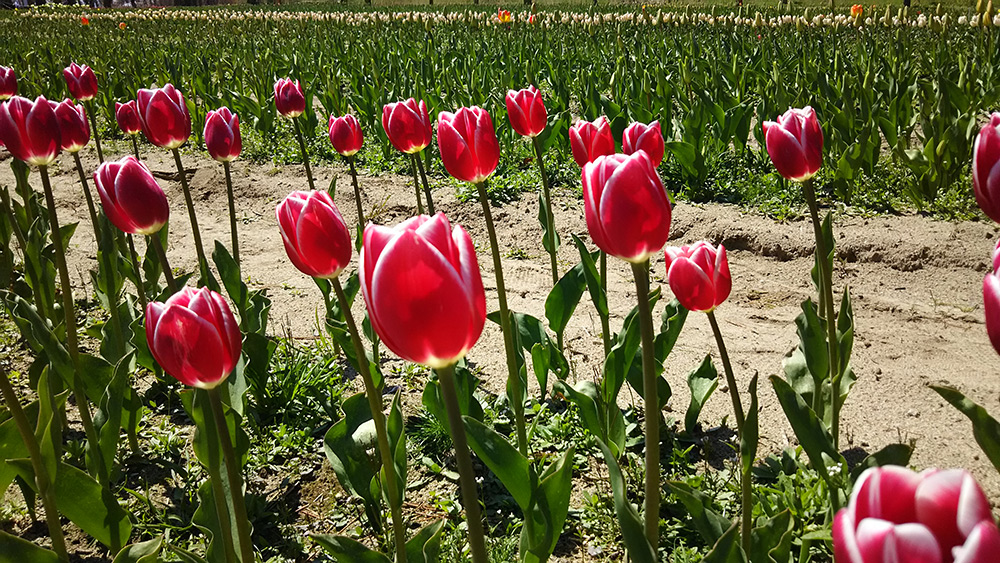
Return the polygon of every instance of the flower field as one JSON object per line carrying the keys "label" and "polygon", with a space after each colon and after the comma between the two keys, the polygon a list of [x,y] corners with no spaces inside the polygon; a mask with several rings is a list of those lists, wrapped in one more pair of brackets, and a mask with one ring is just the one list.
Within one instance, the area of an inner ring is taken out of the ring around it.
{"label": "flower field", "polygon": [[[361,11],[214,9],[90,10],[49,7],[0,14],[6,58],[0,60],[0,301],[0,393],[0,561],[226,562],[273,561],[401,562],[688,561],[771,563],[989,562],[1000,547],[992,499],[1000,492],[1000,444],[995,367],[1000,346],[999,230],[1000,102],[998,16],[989,2],[961,12],[858,5],[837,10],[666,9]],[[752,211],[778,202],[784,222]]]}

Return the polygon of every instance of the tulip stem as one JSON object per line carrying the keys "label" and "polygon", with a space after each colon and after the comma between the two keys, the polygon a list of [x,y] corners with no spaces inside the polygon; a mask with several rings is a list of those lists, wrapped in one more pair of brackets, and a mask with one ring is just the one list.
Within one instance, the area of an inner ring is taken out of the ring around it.
{"label": "tulip stem", "polygon": [[90,190],[79,154],[79,152],[72,152],[85,197],[91,219],[95,237],[95,243],[100,246],[101,239],[97,214],[94,201]]}
{"label": "tulip stem", "polygon": [[304,166],[310,190],[315,190],[315,186],[312,174],[305,142],[300,126],[298,118],[293,118],[292,120],[298,142],[300,146]]}
{"label": "tulip stem", "polygon": [[162,242],[159,237],[159,233],[155,233],[147,237],[153,240],[153,245],[158,258],[161,264],[167,286],[172,295],[178,291],[177,285],[167,259],[167,256],[164,248]]}
{"label": "tulip stem", "polygon": [[448,418],[450,433],[453,440],[458,468],[462,500],[466,513],[469,540],[473,563],[485,563],[489,561],[486,550],[485,537],[475,477],[457,396],[454,374],[454,364],[436,370],[438,375]]}
{"label": "tulip stem", "polygon": [[202,286],[211,286],[211,275],[209,271],[207,259],[203,248],[202,241],[192,198],[188,184],[185,171],[183,167],[178,148],[172,150],[188,212],[193,234],[200,271],[200,282]]}
{"label": "tulip stem", "polygon": [[346,157],[352,178],[352,182],[355,194],[356,204],[357,208],[358,222],[359,229],[363,229],[365,222],[365,216],[363,208],[361,194],[354,162],[355,158],[353,154],[352,156]]}
{"label": "tulip stem", "polygon": [[425,195],[427,200],[429,215],[433,216],[435,213],[435,209],[430,189],[422,160],[418,153],[414,153],[413,156],[420,174]]}
{"label": "tulip stem", "polygon": [[[609,312],[599,312],[599,314],[602,325],[602,333],[605,358],[609,356],[612,348],[609,316]],[[599,253],[600,284],[602,291],[605,295],[605,299],[607,299],[607,255],[602,249]]]}
{"label": "tulip stem", "polygon": [[[745,438],[744,433],[745,415],[731,363],[714,311],[708,311],[707,315],[718,346],[735,414],[738,435],[741,441]],[[751,475],[747,465],[741,458],[741,477],[740,481],[742,510],[741,521],[741,536],[742,546],[745,553],[750,553],[752,532],[752,486]]]}
{"label": "tulip stem", "polygon": [[54,492],[51,487],[51,480],[42,457],[41,449],[27,417],[9,380],[8,374],[4,368],[0,365],[0,390],[6,403],[7,407],[28,450],[35,477],[35,484],[42,501],[53,549],[57,556],[59,561],[65,563],[69,561],[67,549],[55,500]]}
{"label": "tulip stem", "polygon": [[636,288],[641,334],[643,369],[643,387],[645,430],[645,489],[644,528],[646,537],[652,548],[653,554],[657,552],[659,533],[660,475],[660,451],[659,428],[660,416],[658,400],[657,378],[655,369],[653,321],[649,301],[649,281],[647,269],[648,259],[642,263],[631,263]]}
{"label": "tulip stem", "polygon": [[231,175],[231,167],[229,161],[223,161],[223,165],[227,187],[227,193],[229,209],[231,231],[233,255],[234,260],[238,268],[240,267],[239,243],[235,207],[235,201]]}
{"label": "tulip stem", "polygon": [[242,467],[235,453],[227,424],[218,386],[207,390],[210,404],[218,432],[230,488],[233,512],[232,516],[236,523],[240,551],[243,563],[255,563],[249,523],[244,498],[242,475]]}
{"label": "tulip stem", "polygon": [[[543,154],[541,144],[537,137],[532,137],[532,142],[541,178],[546,210],[548,229],[547,235],[549,244],[550,265],[552,274],[553,286],[558,283],[559,277],[557,262],[556,233],[552,208],[549,182],[543,160]],[[563,348],[560,341],[560,349]]]}
{"label": "tulip stem", "polygon": [[501,328],[503,333],[508,371],[508,387],[511,398],[511,406],[514,410],[518,449],[523,457],[528,458],[527,438],[523,397],[525,393],[516,363],[514,342],[511,324],[511,317],[508,307],[501,260],[489,201],[487,195],[485,181],[476,184],[481,203],[489,237],[497,287]]}
{"label": "tulip stem", "polygon": [[[141,270],[134,244],[134,239],[132,233],[126,233],[126,239],[128,244],[131,260],[136,278],[136,285],[137,295],[140,303],[142,314],[144,314],[147,306],[147,301],[144,284],[143,285]],[[153,236],[159,236],[155,234]]]}
{"label": "tulip stem", "polygon": [[100,139],[100,135],[97,126],[96,116],[94,110],[94,103],[92,99],[84,102],[90,120],[92,132],[92,136],[95,142],[100,165],[104,163],[103,151]]}
{"label": "tulip stem", "polygon": [[416,163],[416,156],[411,153],[411,171],[413,176],[415,191],[417,205],[418,215],[424,215],[424,209],[420,192],[420,185],[417,174]]}
{"label": "tulip stem", "polygon": [[137,160],[141,160],[140,153],[138,145],[137,140],[138,135],[130,135],[131,141],[132,146],[134,155]]}
{"label": "tulip stem", "polygon": [[359,371],[362,377],[376,430],[378,445],[385,475],[384,480],[388,495],[391,515],[393,523],[394,543],[396,555],[396,563],[405,563],[407,559],[406,550],[406,531],[399,502],[401,498],[397,480],[396,468],[389,442],[380,390],[376,387],[370,371],[367,355],[346,296],[337,277],[330,280],[334,289],[348,328],[357,359]]}

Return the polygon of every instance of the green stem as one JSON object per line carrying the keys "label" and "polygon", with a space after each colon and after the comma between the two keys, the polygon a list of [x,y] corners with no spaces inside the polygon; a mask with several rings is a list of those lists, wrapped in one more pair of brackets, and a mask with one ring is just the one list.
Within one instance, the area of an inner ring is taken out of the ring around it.
{"label": "green stem", "polygon": [[315,186],[312,174],[305,142],[300,126],[298,118],[293,118],[292,120],[298,142],[300,146],[303,162],[310,190],[315,190]]}
{"label": "green stem", "polygon": [[79,152],[73,152],[73,156],[85,197],[91,219],[95,237],[95,243],[100,247],[101,238],[99,228],[98,218],[95,205],[83,167],[79,154]]}
{"label": "green stem", "polygon": [[[609,356],[612,348],[610,328],[609,313],[599,313],[602,326],[604,353],[605,357]],[[599,253],[600,282],[601,288],[607,300],[607,255],[602,249]]]}
{"label": "green stem", "polygon": [[227,190],[230,220],[233,255],[234,260],[239,268],[240,264],[239,244],[237,224],[235,208],[235,201],[231,175],[231,167],[229,161],[223,161]]}
{"label": "green stem", "polygon": [[532,142],[541,178],[544,197],[545,201],[548,226],[549,252],[553,286],[558,283],[559,277],[557,262],[556,233],[551,201],[549,183],[543,160],[543,154],[540,142],[537,137],[533,137]]}
{"label": "green stem", "polygon": [[424,209],[420,192],[420,185],[417,174],[416,161],[417,158],[415,154],[411,154],[411,171],[413,176],[415,191],[417,205],[418,215],[424,215]]}
{"label": "green stem", "polygon": [[183,167],[178,149],[174,148],[172,151],[179,176],[192,229],[200,271],[200,283],[204,286],[209,286],[211,277],[208,267],[208,262],[203,247],[199,228],[193,201],[188,184],[185,171]]}
{"label": "green stem", "polygon": [[100,139],[99,131],[97,127],[96,116],[94,110],[94,103],[92,99],[85,102],[86,110],[90,120],[91,126],[91,133],[95,142],[100,164],[104,163],[103,151]]}
{"label": "green stem", "polygon": [[141,160],[139,148],[137,141],[138,134],[134,135],[130,135],[131,141],[132,146],[134,155],[137,160]]}
{"label": "green stem", "polygon": [[485,181],[476,184],[479,195],[488,232],[496,280],[501,324],[504,340],[508,371],[508,388],[515,399],[511,406],[514,410],[519,452],[526,458],[528,457],[527,439],[524,408],[524,403],[520,398],[524,396],[524,391],[517,367],[510,314],[508,307],[502,267],[496,233],[486,189]]}
{"label": "green stem", "polygon": [[337,277],[330,280],[335,292],[346,322],[352,341],[376,430],[378,445],[385,474],[385,485],[387,489],[392,520],[396,555],[396,563],[405,563],[407,559],[405,546],[406,542],[406,533],[400,504],[396,502],[400,498],[394,461],[388,438],[380,390],[376,387],[372,377],[362,341],[347,298]]}
{"label": "green stem", "polygon": [[145,292],[145,288],[142,279],[142,274],[134,244],[134,239],[132,233],[126,233],[126,238],[128,245],[131,260],[136,278],[137,287],[136,285],[137,295],[140,303],[142,314],[144,314],[147,306],[147,298]]}
{"label": "green stem", "polygon": [[40,448],[26,415],[9,380],[7,372],[0,365],[0,390],[24,443],[28,450],[35,477],[36,486],[44,508],[53,550],[56,554],[60,562],[68,563],[69,559],[54,494],[46,466],[43,460]]}
{"label": "green stem", "polygon": [[363,208],[362,199],[354,161],[356,157],[352,156],[346,157],[352,178],[352,182],[355,194],[356,203],[359,228],[363,230],[365,222],[365,214]]}
{"label": "green stem", "polygon": [[647,271],[648,259],[643,263],[631,263],[636,288],[641,335],[643,366],[643,385],[645,429],[645,488],[644,531],[653,551],[657,553],[659,534],[660,474],[660,452],[659,427],[660,415],[658,401],[657,378],[655,369],[653,321],[649,301],[649,283]]}
{"label": "green stem", "polygon": [[167,286],[171,294],[177,293],[178,289],[177,285],[168,262],[167,257],[158,233],[154,233],[148,237],[152,239],[154,248],[160,262]]}
{"label": "green stem", "polygon": [[485,542],[485,537],[474,472],[458,401],[454,377],[454,365],[450,365],[437,370],[448,418],[450,433],[453,440],[459,473],[459,480],[463,503],[466,513],[469,540],[473,563],[489,563]]}
{"label": "green stem", "polygon": [[427,201],[429,214],[433,216],[435,213],[435,208],[432,197],[425,171],[422,159],[417,153],[414,153],[414,158],[421,177],[423,187]]}
{"label": "green stem", "polygon": [[232,503],[233,519],[236,523],[239,546],[243,563],[254,563],[253,547],[251,541],[250,528],[245,504],[241,467],[235,452],[229,432],[220,395],[219,386],[207,390],[210,404],[218,431],[229,483]]}

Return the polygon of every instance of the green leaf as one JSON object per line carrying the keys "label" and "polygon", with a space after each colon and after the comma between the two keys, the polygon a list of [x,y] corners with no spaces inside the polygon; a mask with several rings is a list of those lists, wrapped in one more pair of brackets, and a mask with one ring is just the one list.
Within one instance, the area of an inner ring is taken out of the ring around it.
{"label": "green leaf", "polygon": [[657,563],[657,555],[644,534],[644,523],[637,510],[629,501],[626,495],[627,487],[619,466],[611,451],[603,441],[597,439],[598,444],[601,448],[608,470],[608,477],[613,491],[613,503],[617,519],[621,528],[623,540],[631,563]]}
{"label": "green leaf", "polygon": [[524,512],[528,509],[531,496],[531,482],[528,461],[501,435],[481,422],[468,416],[462,416],[470,447],[476,454],[499,479]]}
{"label": "green leaf", "polygon": [[407,563],[438,563],[440,556],[440,544],[445,526],[445,520],[438,520],[429,524],[420,530],[411,538],[406,543]]}
{"label": "green leaf", "polygon": [[712,507],[712,501],[707,495],[683,482],[675,481],[668,481],[667,486],[671,493],[680,500],[687,510],[694,523],[695,528],[706,542],[714,544],[720,540],[732,524],[730,520],[719,514]]}
{"label": "green leaf", "polygon": [[743,427],[743,435],[741,436],[740,447],[742,469],[743,475],[749,475],[757,454],[759,443],[759,431],[758,394],[757,390],[758,386],[758,375],[755,373],[749,386],[749,392],[751,400]]}
{"label": "green leaf", "polygon": [[59,563],[59,558],[55,552],[45,549],[29,541],[11,535],[0,530],[0,563]]}
{"label": "green leaf", "polygon": [[718,374],[710,355],[706,355],[698,367],[689,373],[687,377],[687,383],[691,393],[690,403],[685,416],[685,431],[690,434],[695,430],[702,407],[718,386]]}
{"label": "green leaf", "polygon": [[965,415],[972,422],[974,438],[996,469],[1000,472],[1000,423],[983,408],[966,397],[958,390],[952,387],[931,385],[930,387],[953,406]]}
{"label": "green leaf", "polygon": [[719,539],[715,543],[712,548],[702,561],[702,563],[738,563],[744,560],[743,554],[738,542],[739,538],[739,523],[733,523]]}
{"label": "green leaf", "polygon": [[157,563],[159,554],[162,548],[163,540],[162,536],[155,537],[157,538],[127,546],[115,556],[113,563]]}
{"label": "green leaf", "polygon": [[344,536],[324,535],[311,535],[311,539],[318,544],[339,563],[391,563],[390,559],[378,552],[372,550],[355,540]]}

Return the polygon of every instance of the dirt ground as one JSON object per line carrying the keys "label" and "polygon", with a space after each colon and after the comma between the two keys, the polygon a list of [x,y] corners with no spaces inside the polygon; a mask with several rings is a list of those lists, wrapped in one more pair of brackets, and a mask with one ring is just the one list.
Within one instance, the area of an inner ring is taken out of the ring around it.
{"label": "dirt ground", "polygon": [[[973,440],[970,423],[926,386],[930,383],[947,381],[1000,417],[1000,360],[987,339],[983,320],[981,287],[1000,228],[985,222],[944,222],[913,215],[867,218],[838,212],[834,223],[837,242],[836,291],[849,284],[854,300],[857,334],[852,363],[859,379],[843,411],[843,447],[873,451],[892,442],[915,440],[914,467],[963,467],[971,470],[995,502],[1000,499],[1000,479]],[[679,245],[704,239],[727,246],[733,278],[732,297],[716,311],[743,391],[754,373],[760,373],[761,455],[779,451],[796,440],[765,377],[781,372],[781,360],[797,343],[794,322],[802,301],[814,293],[809,278],[813,245],[812,227],[807,220],[780,223],[733,206],[678,204],[674,210],[670,244]],[[274,206],[292,190],[308,188],[302,166],[256,165],[237,160],[233,167],[244,274],[254,287],[266,287],[273,301],[271,329],[312,338],[322,298],[311,279],[297,271],[286,257],[274,217]],[[527,193],[518,201],[493,210],[504,259],[504,271],[511,309],[544,318],[544,302],[551,280],[537,219],[537,198]],[[95,266],[96,248],[72,159],[61,157],[52,180],[62,222],[81,222],[69,250],[72,277],[77,284],[90,283],[86,271]],[[184,154],[184,165],[196,170],[190,181],[207,252],[217,239],[230,244],[222,166],[201,155]],[[674,392],[671,415],[681,419],[688,400],[684,377],[708,353],[719,359],[706,317],[692,313],[665,370]],[[567,354],[578,378],[590,378],[601,363],[600,323],[586,293],[566,331]],[[496,308],[495,281],[484,222],[478,202],[461,203],[451,188],[435,190],[435,205],[468,230],[476,244],[490,311]],[[385,204],[378,219],[383,224],[396,224],[416,212],[410,177],[361,175],[365,210]],[[171,204],[170,263],[176,268],[195,270],[193,241],[179,182],[160,180]],[[586,234],[582,201],[567,189],[555,192],[555,222],[564,242],[558,254],[561,273],[579,261],[569,233]],[[502,395],[506,376],[501,332],[489,322],[468,358],[485,369],[485,388]],[[609,298],[613,331],[636,301],[631,272],[624,262],[609,258]],[[357,221],[347,168],[313,166],[318,186],[326,186],[334,175],[340,176],[336,200],[349,226]],[[721,388],[707,404],[701,420],[714,427],[732,408]],[[153,170],[171,174],[175,167],[166,152],[147,146],[142,151]],[[652,278],[669,296],[662,253],[653,258]],[[0,184],[14,184],[6,153],[1,153]],[[85,166],[96,170],[96,155],[88,149],[83,155]]]}

